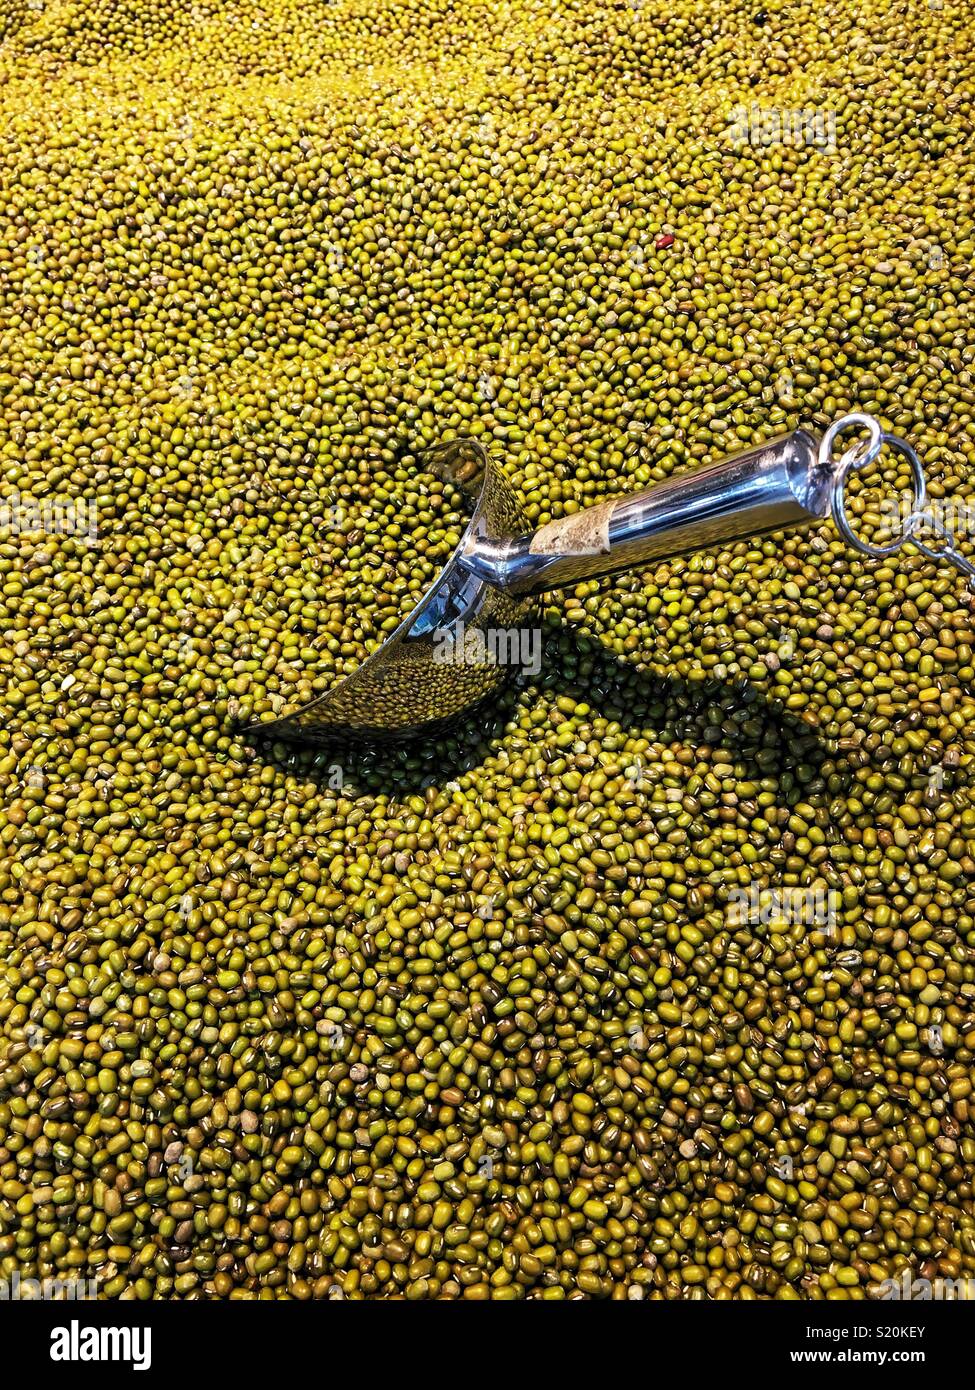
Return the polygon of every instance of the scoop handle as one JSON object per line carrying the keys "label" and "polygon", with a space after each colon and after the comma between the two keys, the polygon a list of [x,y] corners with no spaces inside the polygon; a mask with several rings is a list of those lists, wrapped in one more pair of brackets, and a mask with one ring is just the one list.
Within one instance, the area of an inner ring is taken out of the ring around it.
{"label": "scoop handle", "polygon": [[459,564],[509,594],[526,594],[562,588],[586,578],[609,575],[677,554],[824,519],[829,512],[836,474],[827,456],[820,458],[820,439],[800,429],[658,484],[638,494],[600,504],[546,524],[531,534],[497,543],[475,538],[458,558]]}

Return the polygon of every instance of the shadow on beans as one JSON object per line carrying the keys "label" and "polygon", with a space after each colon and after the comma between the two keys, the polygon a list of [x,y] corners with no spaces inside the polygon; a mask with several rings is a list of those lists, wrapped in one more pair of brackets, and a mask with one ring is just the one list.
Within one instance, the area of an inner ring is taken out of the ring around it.
{"label": "shadow on beans", "polygon": [[491,776],[492,763],[502,751],[514,759],[574,762],[573,745],[561,749],[545,735],[573,718],[571,708],[559,709],[558,700],[588,705],[581,728],[601,718],[620,728],[600,741],[607,752],[616,740],[622,769],[634,763],[634,753],[622,751],[628,738],[663,744],[721,749],[746,782],[770,777],[777,783],[779,804],[813,799],[825,805],[850,787],[853,770],[851,758],[833,748],[817,726],[785,709],[746,678],[687,680],[638,667],[635,658],[623,657],[573,626],[547,621],[543,626],[543,644],[538,675],[518,674],[507,688],[476,707],[444,734],[401,744],[372,745],[345,740],[323,748],[254,740],[261,760],[353,799],[391,792],[399,803],[413,797],[432,799],[445,784],[481,767]]}

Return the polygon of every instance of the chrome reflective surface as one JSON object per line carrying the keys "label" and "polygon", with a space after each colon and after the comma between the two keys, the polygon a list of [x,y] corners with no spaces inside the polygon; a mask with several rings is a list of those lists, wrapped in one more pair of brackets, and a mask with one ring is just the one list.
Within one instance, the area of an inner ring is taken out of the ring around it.
{"label": "chrome reflective surface", "polygon": [[[459,555],[479,544],[496,544],[525,532],[529,524],[502,473],[476,441],[464,440],[439,452],[430,467],[477,498],[473,515],[453,557],[415,608],[374,654],[356,671],[319,698],[284,718],[249,726],[249,733],[322,744],[349,737],[379,741],[432,733],[495,691],[511,674],[512,666],[492,659],[491,632],[525,627],[537,608],[532,598],[514,597],[459,565]],[[463,643],[449,639],[463,634]]]}
{"label": "chrome reflective surface", "polygon": [[[539,546],[540,533],[479,545],[461,557],[461,564],[512,593],[542,592],[595,576],[607,575],[677,554],[827,517],[834,478],[832,467],[819,458],[817,438],[799,430],[661,483],[640,494],[592,509],[542,529],[549,534]],[[565,534],[565,544],[558,545],[560,529]],[[591,516],[597,524],[584,525]]]}
{"label": "chrome reflective surface", "polygon": [[[602,504],[552,522],[533,533],[502,473],[475,440],[454,441],[437,451],[431,466],[477,497],[473,516],[452,558],[422,600],[386,642],[359,669],[316,700],[284,718],[249,726],[250,734],[322,743],[350,737],[377,741],[433,733],[495,691],[521,662],[516,639],[536,620],[535,595],[596,575],[604,575],[709,545],[822,519],[828,514],[837,472],[811,433],[798,431],[657,485],[637,495]],[[514,661],[511,647],[496,641],[498,634],[515,633]]]}

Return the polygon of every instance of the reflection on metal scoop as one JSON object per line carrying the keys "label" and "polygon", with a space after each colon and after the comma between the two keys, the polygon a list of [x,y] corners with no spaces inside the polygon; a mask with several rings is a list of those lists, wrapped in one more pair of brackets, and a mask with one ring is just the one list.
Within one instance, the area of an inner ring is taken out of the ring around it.
{"label": "reflection on metal scoop", "polygon": [[[433,733],[498,689],[523,661],[539,594],[693,550],[824,519],[837,505],[837,489],[851,470],[875,459],[887,437],[872,416],[852,415],[836,422],[821,440],[802,429],[634,494],[558,519],[532,532],[505,478],[478,442],[467,439],[447,443],[433,454],[433,467],[477,498],[473,516],[450,561],[412,612],[359,669],[320,697],[283,718],[249,726],[249,734],[324,744],[345,738],[392,740]],[[834,463],[832,447],[839,433],[866,428],[871,436]]]}

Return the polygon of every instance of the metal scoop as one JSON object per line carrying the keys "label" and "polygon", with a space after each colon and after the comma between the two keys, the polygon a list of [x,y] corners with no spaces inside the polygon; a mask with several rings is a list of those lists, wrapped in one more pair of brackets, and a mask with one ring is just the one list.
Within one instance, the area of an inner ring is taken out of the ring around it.
{"label": "metal scoop", "polygon": [[[924,515],[925,483],[918,457],[906,442],[884,433],[874,417],[854,413],[837,420],[820,438],[800,429],[625,498],[600,504],[532,530],[500,469],[475,440],[458,440],[441,447],[433,460],[439,472],[478,497],[472,518],[450,561],[418,604],[378,650],[353,673],[322,696],[282,718],[249,726],[248,733],[318,743],[343,739],[394,740],[435,732],[494,692],[522,665],[538,639],[536,598],[542,593],[700,548],[823,520],[831,511],[845,538],[864,554],[881,553],[856,537],[844,512],[843,487],[850,472],[874,460],[887,442],[910,461],[915,487],[914,505],[897,545],[914,540],[911,519]],[[851,430],[862,436],[837,461],[832,454],[836,437]],[[959,561],[941,550],[936,557]]]}

